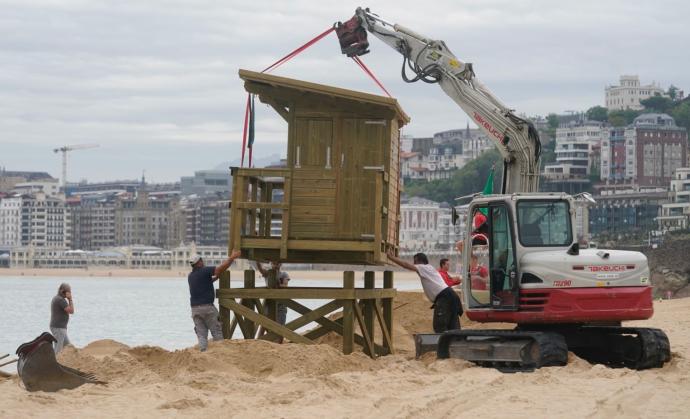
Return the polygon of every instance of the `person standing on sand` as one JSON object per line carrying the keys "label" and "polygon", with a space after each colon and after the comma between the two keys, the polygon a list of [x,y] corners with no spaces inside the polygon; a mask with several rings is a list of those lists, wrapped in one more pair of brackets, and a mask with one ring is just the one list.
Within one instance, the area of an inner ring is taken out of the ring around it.
{"label": "person standing on sand", "polygon": [[197,255],[192,256],[189,261],[192,269],[188,276],[188,280],[192,317],[194,324],[194,329],[198,339],[199,348],[202,353],[207,350],[208,342],[208,332],[210,331],[214,341],[223,340],[222,328],[218,318],[220,313],[214,304],[215,296],[213,282],[224,272],[229,268],[233,261],[241,255],[239,251],[233,250],[229,258],[217,266],[205,266],[201,257]]}
{"label": "person standing on sand", "polygon": [[388,258],[395,263],[404,268],[416,272],[419,276],[424,292],[426,296],[432,304],[434,310],[433,321],[433,328],[435,333],[442,333],[448,330],[460,329],[460,325],[459,318],[462,314],[462,308],[460,300],[453,288],[447,285],[439,273],[429,262],[427,256],[423,253],[418,253],[413,256],[413,264],[400,259],[392,254],[388,254]]}
{"label": "person standing on sand", "polygon": [[52,298],[51,307],[50,330],[56,341],[54,345],[54,350],[57,355],[67,345],[72,345],[67,334],[67,325],[69,320],[69,316],[74,313],[74,305],[71,292],[71,286],[66,283],[62,283],[59,287],[56,295]]}
{"label": "person standing on sand", "polygon": [[[276,284],[278,288],[287,288],[291,278],[287,272],[281,270],[282,263],[273,261],[270,268],[276,272],[277,284]],[[286,324],[287,314],[287,306],[279,300],[276,303],[276,320],[279,324],[284,325]],[[267,287],[271,286],[268,282],[269,275],[269,271],[263,267],[263,266],[260,262],[256,262],[256,267],[264,278]],[[257,336],[263,336],[263,327],[260,326]],[[278,337],[278,343],[282,343],[283,341],[282,337]],[[266,307],[264,315],[268,315],[268,307]]]}

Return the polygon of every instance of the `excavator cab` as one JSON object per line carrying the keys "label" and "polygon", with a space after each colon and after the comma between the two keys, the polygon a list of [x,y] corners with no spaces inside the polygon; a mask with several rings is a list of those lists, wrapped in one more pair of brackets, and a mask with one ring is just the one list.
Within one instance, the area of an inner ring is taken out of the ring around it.
{"label": "excavator cab", "polygon": [[469,210],[472,222],[468,224],[467,242],[464,249],[471,249],[463,255],[464,277],[469,278],[464,284],[465,306],[471,309],[479,309],[499,311],[515,311],[519,310],[520,284],[522,278],[519,261],[523,255],[537,251],[561,249],[566,251],[573,243],[571,204],[571,198],[563,194],[514,194],[512,195],[496,195],[477,198],[471,204]]}
{"label": "excavator cab", "polygon": [[519,290],[518,281],[518,269],[516,261],[513,215],[510,207],[502,199],[472,206],[471,211],[473,221],[470,226],[469,241],[465,248],[471,250],[463,255],[465,261],[464,277],[470,279],[464,283],[466,287],[465,294],[469,298],[468,306],[475,308],[490,308],[496,310],[516,310]]}

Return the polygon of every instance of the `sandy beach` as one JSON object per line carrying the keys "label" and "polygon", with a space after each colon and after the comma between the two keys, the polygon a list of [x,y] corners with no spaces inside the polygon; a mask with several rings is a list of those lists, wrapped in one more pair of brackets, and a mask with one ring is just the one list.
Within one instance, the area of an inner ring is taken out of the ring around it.
{"label": "sandy beach", "polygon": [[[99,340],[79,349],[69,348],[60,355],[60,361],[67,365],[95,373],[108,385],[86,385],[74,390],[54,393],[27,393],[16,377],[0,380],[0,417],[54,417],[58,411],[61,416],[118,418],[151,417],[419,417],[610,417],[686,417],[690,404],[690,362],[687,357],[690,346],[690,298],[658,302],[654,319],[633,324],[660,327],[669,334],[674,358],[662,369],[636,371],[592,365],[572,355],[568,366],[545,368],[532,373],[505,374],[460,360],[437,360],[429,353],[421,360],[414,360],[412,334],[419,331],[428,331],[431,313],[421,292],[401,292],[396,300],[394,337],[398,354],[373,360],[359,352],[346,356],[338,350],[335,339],[327,336],[320,345],[277,344],[261,341],[226,341],[210,345],[209,352],[201,353],[192,348],[170,352],[160,348],[147,346],[131,348],[111,340]],[[463,327],[487,327],[463,319]]]}

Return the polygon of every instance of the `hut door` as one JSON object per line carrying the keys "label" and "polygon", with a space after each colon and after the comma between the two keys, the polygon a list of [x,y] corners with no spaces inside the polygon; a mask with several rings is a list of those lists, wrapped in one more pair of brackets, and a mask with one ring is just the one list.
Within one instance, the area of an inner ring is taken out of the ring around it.
{"label": "hut door", "polygon": [[295,134],[291,152],[292,158],[291,164],[294,169],[331,169],[332,165],[333,129],[333,123],[332,119],[295,118]]}
{"label": "hut door", "polygon": [[354,240],[373,238],[375,209],[375,177],[378,171],[372,168],[384,165],[383,152],[387,129],[386,120],[356,119],[343,119],[343,127],[341,153],[337,158],[340,171],[339,181],[337,229],[340,238]]}
{"label": "hut door", "polygon": [[294,136],[291,142],[290,159],[290,165],[293,169],[293,175],[290,200],[290,212],[289,237],[297,239],[334,239],[335,223],[336,181],[333,166],[332,148],[333,144],[333,121],[329,118],[296,118]]}

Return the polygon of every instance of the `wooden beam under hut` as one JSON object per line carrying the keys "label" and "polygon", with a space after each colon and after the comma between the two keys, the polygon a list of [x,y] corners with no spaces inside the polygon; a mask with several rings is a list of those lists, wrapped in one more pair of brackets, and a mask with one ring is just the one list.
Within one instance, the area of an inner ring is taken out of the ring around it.
{"label": "wooden beam under hut", "polygon": [[[353,353],[357,344],[372,358],[394,353],[393,337],[393,303],[396,293],[393,283],[393,272],[387,271],[383,273],[383,288],[375,288],[376,273],[372,271],[365,272],[365,287],[355,288],[354,271],[343,272],[343,287],[292,287],[288,288],[254,287],[254,270],[246,270],[244,288],[230,288],[229,281],[222,281],[217,292],[223,322],[224,338],[232,338],[235,327],[239,326],[244,339],[255,339],[258,326],[268,332],[268,336],[279,336],[293,343],[314,344],[321,337],[329,333],[334,333],[342,337],[342,349],[345,354]],[[296,312],[299,316],[283,325],[276,321],[275,311],[270,308],[279,300],[290,310]],[[324,304],[312,309],[296,300],[322,300]],[[342,309],[341,317],[334,320],[333,314]],[[260,302],[263,298],[266,302],[265,309]],[[232,321],[227,313],[235,315]],[[381,336],[378,342],[376,336]]]}

